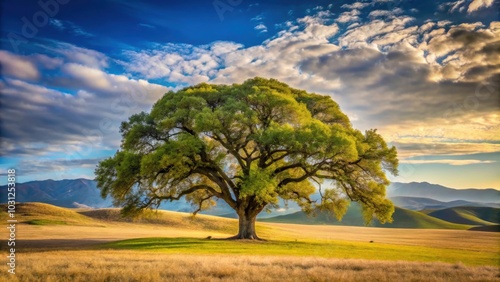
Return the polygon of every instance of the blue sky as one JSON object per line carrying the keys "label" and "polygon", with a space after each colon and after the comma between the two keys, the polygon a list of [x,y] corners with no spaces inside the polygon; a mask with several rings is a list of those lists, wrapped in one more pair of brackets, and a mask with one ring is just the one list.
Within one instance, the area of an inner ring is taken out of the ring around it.
{"label": "blue sky", "polygon": [[119,124],[133,114],[149,108],[163,93],[197,83],[237,83],[256,76],[272,77],[283,81],[294,87],[332,96],[358,129],[375,128],[399,150],[400,175],[392,180],[402,182],[425,181],[456,188],[500,188],[500,128],[499,121],[500,41],[499,2],[490,0],[426,1],[371,0],[361,1],[258,1],[234,0],[199,1],[143,1],[108,0],[94,1],[68,0],[44,0],[40,1],[8,0],[1,2],[1,40],[0,61],[2,65],[0,119],[1,162],[1,184],[6,183],[5,173],[8,168],[17,168],[19,182],[41,179],[93,178],[93,171],[98,161],[114,154],[120,145]]}

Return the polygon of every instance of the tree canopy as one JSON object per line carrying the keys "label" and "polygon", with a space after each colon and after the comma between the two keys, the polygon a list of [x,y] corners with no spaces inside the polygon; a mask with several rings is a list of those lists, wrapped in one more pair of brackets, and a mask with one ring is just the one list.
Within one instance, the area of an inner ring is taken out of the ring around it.
{"label": "tree canopy", "polygon": [[[134,115],[121,125],[122,142],[121,147],[114,156],[100,162],[96,170],[96,179],[103,196],[111,195],[116,205],[123,206],[124,213],[132,213],[150,207],[156,207],[163,201],[173,201],[184,197],[196,207],[195,213],[215,205],[215,199],[222,199],[239,215],[239,233],[234,238],[258,239],[255,230],[255,218],[261,211],[278,206],[279,198],[288,201],[295,201],[305,212],[328,211],[339,219],[345,214],[350,201],[360,202],[365,221],[369,222],[375,217],[382,223],[390,221],[394,208],[391,202],[385,198],[385,188],[389,184],[385,171],[396,175],[398,163],[396,148],[390,148],[376,130],[369,130],[363,133],[353,128],[348,118],[330,97],[295,89],[277,80],[256,77],[241,84],[225,85],[202,84],[167,93],[155,104],[149,113],[143,112]],[[310,199],[318,189],[322,199]]]}

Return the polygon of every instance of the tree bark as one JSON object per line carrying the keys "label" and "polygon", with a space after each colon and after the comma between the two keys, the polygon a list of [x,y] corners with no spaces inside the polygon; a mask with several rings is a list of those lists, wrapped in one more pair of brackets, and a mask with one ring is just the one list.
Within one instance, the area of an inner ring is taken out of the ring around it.
{"label": "tree bark", "polygon": [[229,238],[230,239],[244,239],[257,240],[261,240],[256,234],[255,230],[256,214],[254,215],[243,214],[239,214],[239,230],[238,234],[234,236]]}

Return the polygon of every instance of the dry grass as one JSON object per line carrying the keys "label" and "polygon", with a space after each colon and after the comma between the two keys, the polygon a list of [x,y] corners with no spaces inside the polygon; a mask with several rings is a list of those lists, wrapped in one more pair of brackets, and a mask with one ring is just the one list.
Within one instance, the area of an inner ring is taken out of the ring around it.
{"label": "dry grass", "polygon": [[39,253],[27,253],[19,256],[16,275],[11,275],[3,270],[0,274],[0,281],[499,281],[500,277],[497,267],[470,267],[459,264],[431,263],[421,263],[397,261],[389,262],[364,260],[311,258],[215,255],[171,255],[152,253],[125,251],[107,251],[98,252],[86,251],[59,251]]}
{"label": "dry grass", "polygon": [[[198,215],[194,220],[189,214],[166,212],[144,215],[133,220],[120,219],[116,209],[90,211],[65,209],[41,204],[19,206],[17,218],[21,222],[32,220],[50,220],[46,225],[17,224],[17,267],[15,276],[6,272],[6,266],[0,273],[0,281],[500,281],[499,265],[500,233],[451,230],[392,229],[336,226],[318,226],[268,223],[258,223],[257,230],[258,234],[271,241],[259,246],[245,246],[238,252],[232,252],[225,241],[204,240],[188,239],[208,237],[223,238],[235,234],[237,226],[237,220]],[[175,248],[168,248],[169,239],[154,250],[150,249],[125,250],[95,249],[96,244],[126,239],[154,237],[193,241],[191,245],[184,242]],[[290,257],[298,247],[294,240],[305,246],[321,246],[305,256]],[[1,238],[8,238],[7,229],[1,228],[0,233]],[[64,225],[51,224],[50,221],[66,221]],[[405,259],[421,262],[397,261]],[[6,246],[6,241],[0,241],[1,246]],[[330,252],[321,258],[321,252]]]}
{"label": "dry grass", "polygon": [[[72,225],[89,226],[99,226],[103,224],[86,216],[80,214],[73,210],[42,203],[18,203],[16,206],[15,218],[20,222],[29,223],[39,222],[40,225],[49,224]],[[0,214],[0,220],[5,221],[7,218],[6,205],[0,205],[2,211]]]}
{"label": "dry grass", "polygon": [[373,241],[377,243],[438,248],[445,248],[475,251],[500,253],[500,232],[484,232],[461,230],[427,229],[372,228],[344,226],[314,225],[283,224],[279,223],[269,223],[268,226],[273,228],[273,232],[271,236],[278,237],[278,239],[306,239],[314,238],[318,240],[335,240],[365,242]]}
{"label": "dry grass", "polygon": [[97,220],[116,223],[119,222],[123,222],[141,224],[149,224],[173,227],[183,229],[203,230],[220,232],[233,233],[237,232],[237,221],[233,219],[202,215],[201,214],[194,216],[190,213],[175,212],[162,210],[152,211],[145,211],[138,215],[132,218],[129,217],[125,218],[120,214],[120,209],[114,208],[107,208],[109,209],[85,210],[79,212],[80,214]]}

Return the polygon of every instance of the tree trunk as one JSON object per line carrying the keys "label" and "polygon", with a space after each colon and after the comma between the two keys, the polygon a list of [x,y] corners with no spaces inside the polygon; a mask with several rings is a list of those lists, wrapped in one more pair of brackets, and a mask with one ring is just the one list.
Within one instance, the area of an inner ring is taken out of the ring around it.
{"label": "tree trunk", "polygon": [[239,230],[238,234],[228,239],[245,239],[258,240],[262,240],[256,235],[255,228],[256,215],[239,214]]}

